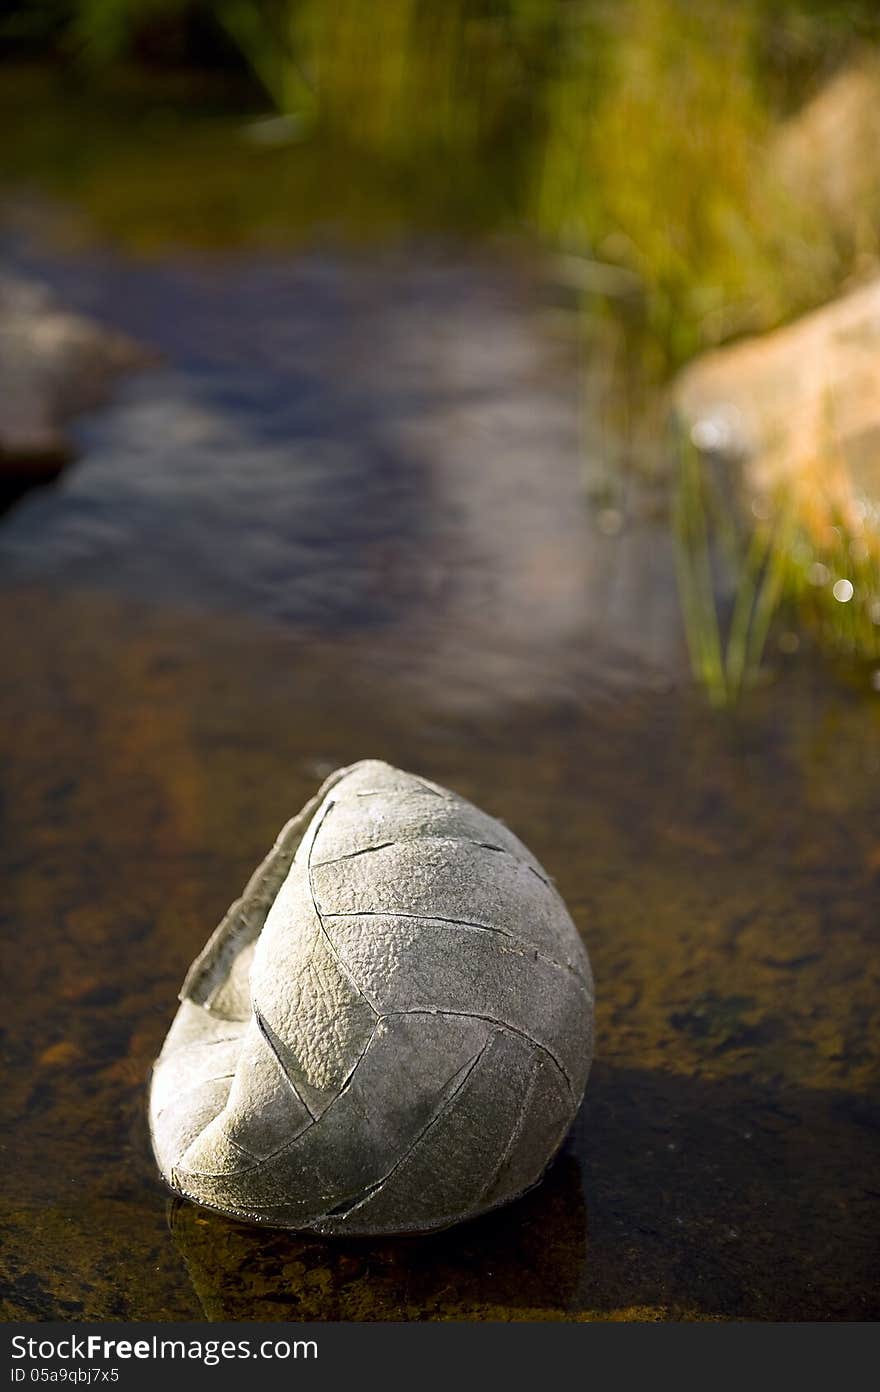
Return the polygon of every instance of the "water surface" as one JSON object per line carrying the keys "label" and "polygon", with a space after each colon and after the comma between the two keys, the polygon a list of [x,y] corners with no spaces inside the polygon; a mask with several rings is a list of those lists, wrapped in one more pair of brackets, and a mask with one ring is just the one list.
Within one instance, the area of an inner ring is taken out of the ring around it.
{"label": "water surface", "polygon": [[[865,1319],[880,1315],[877,884],[880,703],[859,683],[806,657],[781,659],[732,716],[712,713],[688,680],[667,528],[635,494],[624,501],[620,535],[598,524],[581,445],[578,364],[547,328],[543,292],[530,266],[504,258],[411,250],[357,257],[170,257],[144,264],[110,252],[43,252],[9,238],[7,265],[48,281],[66,301],[150,343],[164,357],[75,430],[81,457],[54,488],[30,494],[0,520],[4,838],[5,1099],[10,1115],[2,1176],[8,1316],[29,1318],[210,1319]],[[597,1058],[577,1127],[544,1184],[514,1207],[427,1239],[333,1242],[253,1229],[171,1200],[155,1176],[144,1120],[146,1074],[169,1024],[184,970],[283,822],[333,767],[372,754],[447,784],[509,823],[554,875],[590,950],[598,989]]]}

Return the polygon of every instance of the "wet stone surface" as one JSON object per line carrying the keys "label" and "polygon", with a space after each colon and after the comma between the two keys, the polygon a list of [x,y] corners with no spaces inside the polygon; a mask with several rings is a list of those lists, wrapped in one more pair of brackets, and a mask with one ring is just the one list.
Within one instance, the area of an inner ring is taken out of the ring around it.
{"label": "wet stone surface", "polygon": [[67,419],[99,404],[109,394],[116,379],[126,372],[149,364],[151,356],[131,339],[60,307],[42,283],[0,273],[0,511],[6,508],[30,487],[55,479],[72,457],[72,447],[64,429]]}
{"label": "wet stone surface", "polygon": [[[5,999],[4,1310],[12,1318],[876,1319],[880,1115],[878,1111],[877,806],[880,705],[842,675],[792,660],[727,718],[710,712],[684,678],[671,556],[659,531],[641,572],[616,570],[617,539],[600,534],[582,497],[574,373],[536,330],[522,273],[470,265],[329,268],[309,259],[269,270],[242,259],[214,269],[171,262],[150,268],[98,257],[28,264],[70,302],[163,351],[163,366],[128,383],[114,403],[76,428],[83,457],[54,488],[20,502],[0,524],[0,618],[6,653],[0,695],[4,729],[2,872]],[[553,875],[590,950],[597,987],[596,1063],[574,1131],[545,1183],[510,1208],[432,1238],[336,1241],[258,1230],[172,1200],[156,1176],[145,1125],[146,1074],[167,1030],[184,970],[287,816],[331,769],[369,754],[421,772],[504,819]]]}

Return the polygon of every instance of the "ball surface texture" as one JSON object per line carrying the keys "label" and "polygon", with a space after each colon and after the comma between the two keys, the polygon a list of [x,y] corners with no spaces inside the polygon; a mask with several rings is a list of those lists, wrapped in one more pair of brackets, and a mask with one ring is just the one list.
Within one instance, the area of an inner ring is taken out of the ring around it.
{"label": "ball surface texture", "polygon": [[153,1146],[162,1175],[175,1192],[240,1219],[333,1234],[383,1234],[431,1231],[475,1216],[515,1197],[537,1183],[565,1136],[581,1101],[592,1056],[593,991],[588,957],[564,904],[542,867],[506,826],[440,786],[374,759],[336,771],[290,824],[190,969],[181,993],[181,1005],[153,1071],[149,1108]]}

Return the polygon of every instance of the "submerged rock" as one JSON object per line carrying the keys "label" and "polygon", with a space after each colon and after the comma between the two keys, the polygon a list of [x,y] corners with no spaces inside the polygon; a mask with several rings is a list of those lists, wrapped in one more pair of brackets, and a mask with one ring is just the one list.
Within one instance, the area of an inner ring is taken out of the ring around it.
{"label": "submerged rock", "polygon": [[171,1188],[199,1203],[254,1222],[327,1233],[421,1232],[444,1227],[499,1206],[537,1183],[567,1132],[583,1095],[592,1052],[592,983],[587,956],[564,904],[539,864],[507,828],[446,789],[371,759],[333,774],[288,827],[191,968],[181,994],[182,1003],[154,1070],[150,1099],[153,1145],[160,1168]]}
{"label": "submerged rock", "polygon": [[676,402],[697,446],[739,460],[738,476],[749,504],[759,516],[780,498],[792,505],[796,519],[815,542],[826,542],[829,528],[842,522],[853,532],[861,532],[866,521],[880,521],[880,277],[782,329],[704,356],[684,372],[677,385]]}
{"label": "submerged rock", "polygon": [[71,416],[101,404],[119,374],[150,362],[153,355],[132,340],[89,319],[59,307],[40,283],[3,274],[0,278],[0,481],[8,487],[23,487],[55,477],[70,460],[74,451],[63,427]]}

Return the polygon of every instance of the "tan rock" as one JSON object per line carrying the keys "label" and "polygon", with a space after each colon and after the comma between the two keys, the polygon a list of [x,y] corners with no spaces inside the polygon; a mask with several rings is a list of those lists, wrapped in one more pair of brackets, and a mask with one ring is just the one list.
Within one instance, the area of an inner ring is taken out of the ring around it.
{"label": "tan rock", "polygon": [[746,494],[756,510],[782,496],[791,498],[797,518],[818,543],[826,541],[828,528],[840,517],[855,532],[880,518],[880,278],[876,278],[842,298],[780,330],[706,355],[684,371],[675,388],[675,402],[697,445],[709,451],[740,457]]}

